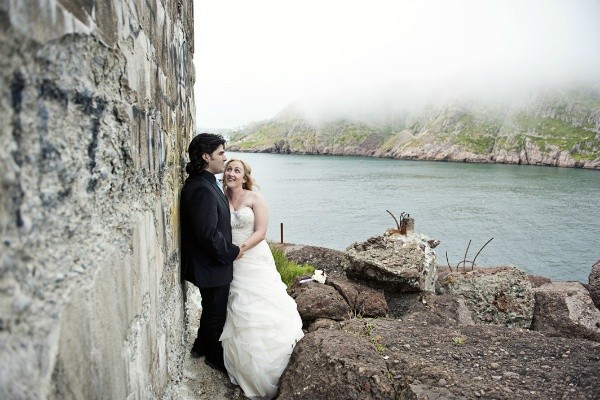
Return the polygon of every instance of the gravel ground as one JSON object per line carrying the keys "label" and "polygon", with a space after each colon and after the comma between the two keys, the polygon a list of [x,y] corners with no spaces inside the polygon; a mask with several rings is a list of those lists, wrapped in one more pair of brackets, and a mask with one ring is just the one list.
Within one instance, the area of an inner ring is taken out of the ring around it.
{"label": "gravel ground", "polygon": [[186,312],[188,316],[188,337],[186,349],[186,357],[184,361],[183,374],[182,380],[175,386],[173,400],[231,400],[246,399],[241,390],[238,386],[231,383],[228,376],[207,366],[204,362],[204,358],[192,358],[189,353],[196,336],[201,311],[199,294],[198,289],[192,287],[191,291],[188,295],[187,308]]}
{"label": "gravel ground", "polygon": [[[174,400],[217,400],[246,399],[239,387],[230,383],[228,376],[205,365],[203,358],[199,359],[191,358],[188,354],[184,362],[184,369],[182,381],[176,386]],[[191,348],[193,339],[188,342],[188,348]]]}

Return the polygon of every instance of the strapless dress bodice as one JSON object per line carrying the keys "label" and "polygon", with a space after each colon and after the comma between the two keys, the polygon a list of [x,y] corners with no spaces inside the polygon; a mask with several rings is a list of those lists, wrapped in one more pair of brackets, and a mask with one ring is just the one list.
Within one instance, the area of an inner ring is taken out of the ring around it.
{"label": "strapless dress bodice", "polygon": [[253,233],[254,229],[254,215],[253,210],[249,207],[244,207],[239,210],[235,211],[231,211],[231,217],[232,235],[233,243],[237,245],[241,243]]}

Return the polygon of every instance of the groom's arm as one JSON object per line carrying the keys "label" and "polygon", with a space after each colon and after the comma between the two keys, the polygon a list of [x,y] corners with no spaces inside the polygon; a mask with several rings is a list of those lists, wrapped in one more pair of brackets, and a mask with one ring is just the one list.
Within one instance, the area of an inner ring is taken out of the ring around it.
{"label": "groom's arm", "polygon": [[197,190],[192,197],[190,204],[190,216],[193,220],[194,233],[198,244],[214,258],[223,264],[228,264],[237,258],[240,252],[240,248],[232,243],[221,231],[218,226],[219,225],[218,198],[208,190],[204,189]]}

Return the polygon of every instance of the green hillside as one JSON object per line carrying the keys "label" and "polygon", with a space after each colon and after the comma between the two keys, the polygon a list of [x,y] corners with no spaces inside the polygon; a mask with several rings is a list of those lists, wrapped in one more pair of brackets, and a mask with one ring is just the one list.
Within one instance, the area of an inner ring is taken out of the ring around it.
{"label": "green hillside", "polygon": [[518,101],[480,104],[454,101],[446,104],[431,104],[414,113],[388,116],[387,123],[362,122],[354,121],[349,118],[316,122],[304,118],[301,111],[289,109],[273,119],[252,125],[231,135],[230,148],[245,151],[314,154],[370,155],[401,158],[434,159],[457,161],[503,162],[526,163],[594,168],[600,163],[600,89],[580,88],[539,93]]}

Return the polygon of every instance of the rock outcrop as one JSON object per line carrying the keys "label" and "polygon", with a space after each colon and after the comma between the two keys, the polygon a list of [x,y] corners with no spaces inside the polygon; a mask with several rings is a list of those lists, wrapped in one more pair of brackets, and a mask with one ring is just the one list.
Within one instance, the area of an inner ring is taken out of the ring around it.
{"label": "rock outcrop", "polygon": [[580,282],[552,282],[535,289],[535,310],[532,329],[540,332],[548,336],[558,336],[570,338],[583,338],[600,342],[600,312],[594,305],[587,289]]}
{"label": "rock outcrop", "polygon": [[533,290],[527,274],[512,266],[491,268],[478,268],[471,271],[459,272],[452,272],[444,274],[437,283],[437,293],[457,295],[464,299],[476,323],[488,323],[511,327],[530,328],[533,316],[534,306]]}
{"label": "rock outcrop", "polygon": [[387,301],[383,292],[371,288],[367,286],[352,282],[343,278],[328,278],[327,283],[336,289],[342,296],[348,304],[354,315],[358,315],[366,317],[381,317],[386,316],[388,309]]}
{"label": "rock outcrop", "polygon": [[589,284],[589,292],[592,300],[595,306],[600,310],[600,260],[598,260],[593,266],[588,280]]}
{"label": "rock outcrop", "polygon": [[308,263],[316,268],[325,271],[326,275],[344,276],[342,262],[345,257],[345,252],[337,250],[314,246],[286,244],[285,245],[277,244],[272,244],[275,248],[279,248],[283,250],[286,258],[299,264],[303,264]]}
{"label": "rock outcrop", "polygon": [[[560,398],[595,399],[597,395],[597,372],[600,367],[600,344],[597,340],[594,325],[600,311],[594,308],[585,287],[577,282],[547,283],[543,277],[530,277],[513,266],[489,268],[475,268],[471,271],[441,271],[434,291],[405,292],[394,290],[386,275],[382,274],[383,284],[374,283],[374,273],[365,279],[345,278],[337,273],[325,285],[315,282],[294,284],[292,294],[304,304],[309,304],[311,294],[318,300],[335,287],[339,303],[346,302],[352,311],[350,299],[357,299],[357,285],[364,286],[372,298],[385,297],[387,309],[385,316],[371,318],[350,311],[345,318],[330,318],[324,313],[317,312],[319,305],[298,308],[312,308],[310,314],[301,313],[307,332],[295,349],[289,364],[280,381],[279,399],[304,399],[355,398],[378,399],[463,399],[467,398],[524,399]],[[339,257],[327,257],[330,251],[310,246],[311,259],[339,261]],[[294,252],[298,258],[303,247],[293,245]],[[328,269],[323,262],[319,268]]]}
{"label": "rock outcrop", "polygon": [[394,234],[373,237],[364,242],[355,243],[347,249],[345,257],[342,264],[348,277],[356,280],[369,282],[376,285],[383,286],[401,292],[415,292],[419,291],[434,292],[437,275],[437,258],[431,246],[434,241],[425,235],[414,233],[404,235],[393,233]]}
{"label": "rock outcrop", "polygon": [[343,297],[331,286],[311,282],[301,285],[292,290],[291,295],[297,303],[297,309],[306,327],[317,318],[326,318],[340,321],[346,319],[351,315],[351,311],[350,307]]}
{"label": "rock outcrop", "polygon": [[370,317],[378,317],[387,315],[388,308],[385,296],[382,292],[356,282],[352,282],[342,277],[332,278],[328,277],[324,285],[315,281],[306,281],[305,276],[297,279],[291,289],[291,295],[296,301],[298,310],[306,327],[315,320],[321,318],[326,318],[339,321],[347,319],[351,316],[356,315]]}
{"label": "rock outcrop", "polygon": [[350,399],[354,398],[383,399],[390,399],[395,398],[395,392],[387,376],[388,370],[385,361],[368,339],[354,334],[337,329],[320,329],[307,335],[297,344],[287,369],[280,381],[280,390],[278,398],[285,399]]}

